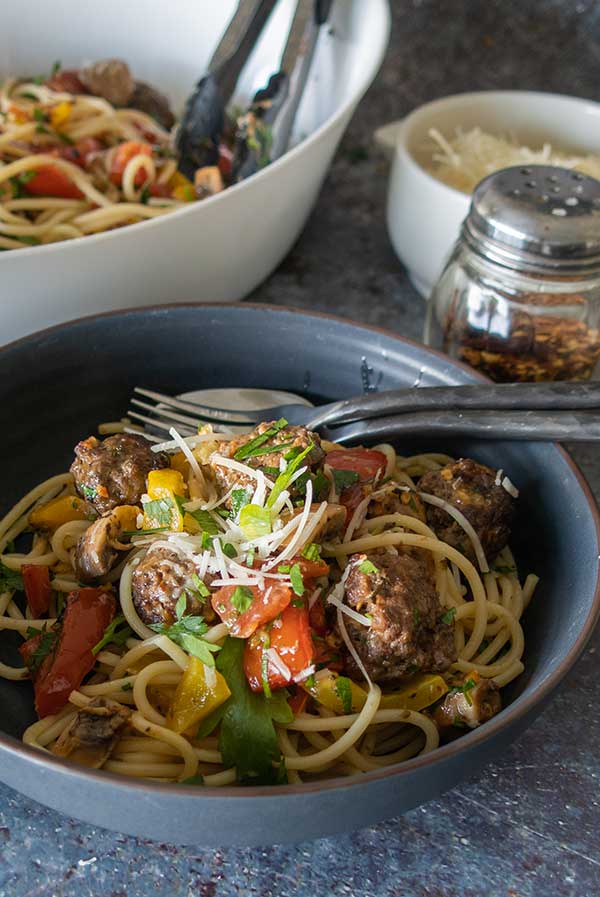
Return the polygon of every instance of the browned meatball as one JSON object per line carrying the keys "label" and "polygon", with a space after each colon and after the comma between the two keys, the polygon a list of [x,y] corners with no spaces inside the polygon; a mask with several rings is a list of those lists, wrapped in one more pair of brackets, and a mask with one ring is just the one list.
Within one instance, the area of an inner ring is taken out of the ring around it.
{"label": "browned meatball", "polygon": [[[435,586],[433,562],[430,553],[418,550],[395,553],[380,551],[352,556],[350,560],[351,569],[346,581],[346,601],[349,606],[371,617],[371,626],[367,627],[346,617],[344,621],[350,638],[372,679],[381,683],[389,683],[415,672],[438,672],[446,670],[456,658],[452,624],[442,623],[443,610],[439,602]],[[361,567],[369,569],[371,564],[377,569],[371,572],[364,572]]]}
{"label": "browned meatball", "polygon": [[385,515],[400,514],[413,517],[423,522],[427,519],[424,505],[418,494],[411,490],[402,489],[396,483],[389,483],[374,492],[368,507],[367,516],[371,518]]}
{"label": "browned meatball", "polygon": [[96,511],[101,515],[120,505],[139,505],[146,488],[146,481],[149,471],[169,467],[168,454],[151,452],[151,444],[141,435],[124,433],[111,436],[101,442],[93,436],[79,443],[75,448],[76,458],[70,469],[74,477],[76,487],[80,495],[92,503]]}
{"label": "browned meatball", "polygon": [[[240,459],[242,463],[255,469],[266,469],[267,474],[274,478],[279,474],[280,462],[285,455],[296,450],[304,451],[311,443],[313,447],[302,464],[314,470],[319,469],[326,454],[322,450],[319,435],[301,426],[288,425],[277,432],[258,448],[272,447],[273,451],[256,456]],[[236,488],[255,487],[255,481],[241,472],[210,462],[216,479],[223,492]],[[249,442],[264,434],[275,422],[263,422],[252,431],[233,440],[219,444],[217,453],[227,458],[234,458],[236,453]],[[291,496],[299,494],[292,484],[290,491]]]}
{"label": "browned meatball", "polygon": [[130,107],[142,111],[149,115],[167,130],[170,130],[175,122],[175,118],[172,112],[167,98],[161,93],[150,85],[140,81],[136,81],[133,94],[126,104]]}
{"label": "browned meatball", "polygon": [[125,62],[117,59],[107,59],[89,65],[81,69],[78,73],[79,79],[90,93],[105,99],[114,106],[128,106],[133,95],[135,85],[128,66]]}
{"label": "browned meatball", "polygon": [[[213,615],[209,602],[201,599],[194,579],[198,569],[192,560],[171,549],[159,548],[146,554],[135,569],[132,576],[132,593],[134,605],[142,621],[148,625],[161,623],[170,624],[175,621],[175,607],[181,595],[186,594],[186,614],[201,614],[209,620]],[[208,585],[209,577],[205,577],[204,583]]]}
{"label": "browned meatball", "polygon": [[[419,491],[437,496],[459,509],[474,528],[480,540],[486,557],[490,562],[506,545],[510,537],[510,530],[514,509],[514,501],[506,490],[496,483],[497,471],[470,459],[461,459],[448,464],[440,470],[427,472],[419,481]],[[462,527],[449,516],[443,509],[427,505],[427,521],[440,539],[454,547],[471,560],[476,560],[472,544]]]}

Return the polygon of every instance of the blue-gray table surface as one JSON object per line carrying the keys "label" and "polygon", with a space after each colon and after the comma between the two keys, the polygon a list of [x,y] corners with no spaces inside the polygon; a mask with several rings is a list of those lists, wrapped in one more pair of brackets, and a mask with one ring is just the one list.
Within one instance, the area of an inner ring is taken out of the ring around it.
{"label": "blue-gray table surface", "polygon": [[[599,786],[600,682],[595,674],[600,638],[598,631],[550,706],[498,762],[441,798],[403,816],[350,835],[284,847],[202,849],[155,843],[96,829],[48,810],[0,785],[0,897],[230,897],[249,894],[282,897],[289,895],[375,897],[585,897],[600,893]],[[379,76],[360,107],[339,150],[315,210],[300,240],[278,270],[251,298],[258,301],[332,312],[419,338],[424,309],[390,247],[384,224],[386,165],[371,143],[373,129],[438,96],[465,90],[493,88],[550,90],[598,99],[600,92],[600,4],[587,0],[392,0],[393,28],[389,51]],[[600,465],[594,450],[580,447],[574,452],[596,495],[600,497]]]}

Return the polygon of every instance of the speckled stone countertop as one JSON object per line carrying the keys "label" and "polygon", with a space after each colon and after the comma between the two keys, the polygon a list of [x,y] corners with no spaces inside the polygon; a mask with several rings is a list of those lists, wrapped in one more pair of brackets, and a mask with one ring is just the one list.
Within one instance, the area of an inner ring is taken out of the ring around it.
{"label": "speckled stone countertop", "polygon": [[[599,631],[547,710],[498,762],[440,799],[401,817],[350,835],[291,846],[260,849],[193,849],[149,842],[93,828],[48,810],[0,785],[0,897],[271,897],[348,897],[591,897],[600,893],[600,757],[598,751],[600,684],[597,674]],[[386,164],[370,144],[373,130],[425,101],[456,91],[489,88],[527,88],[569,93],[596,99],[600,96],[600,3],[584,0],[391,0],[394,22],[389,52],[377,81],[364,100],[344,140],[304,234],[279,270],[253,295],[254,300],[337,313],[419,338],[424,306],[411,287],[389,245],[384,224]],[[574,453],[596,493],[600,497],[600,464],[595,450],[580,447]]]}

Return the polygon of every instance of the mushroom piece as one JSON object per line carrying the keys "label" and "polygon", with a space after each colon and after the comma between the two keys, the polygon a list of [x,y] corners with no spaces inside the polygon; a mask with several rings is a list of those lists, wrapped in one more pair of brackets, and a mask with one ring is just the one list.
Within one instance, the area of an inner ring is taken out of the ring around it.
{"label": "mushroom piece", "polygon": [[132,506],[121,506],[108,513],[91,524],[78,540],[75,553],[75,569],[79,580],[85,583],[91,582],[108,574],[117,561],[120,551],[129,550],[130,544],[121,542],[123,531],[136,529],[136,519],[140,512],[138,507]]}
{"label": "mushroom piece", "polygon": [[98,697],[80,710],[72,722],[61,734],[52,749],[52,753],[58,756],[67,758],[79,764],[92,768],[100,768],[112,751],[131,715],[131,710],[108,698]]}
{"label": "mushroom piece", "polygon": [[128,106],[134,93],[135,84],[127,64],[121,60],[115,59],[106,59],[82,68],[78,74],[80,80],[90,93],[103,98],[115,106]]}
{"label": "mushroom piece", "polygon": [[473,670],[466,674],[446,695],[435,709],[433,718],[442,736],[449,738],[455,737],[460,729],[475,728],[490,719],[501,710],[501,697],[498,687],[492,680],[480,677],[478,673]]}

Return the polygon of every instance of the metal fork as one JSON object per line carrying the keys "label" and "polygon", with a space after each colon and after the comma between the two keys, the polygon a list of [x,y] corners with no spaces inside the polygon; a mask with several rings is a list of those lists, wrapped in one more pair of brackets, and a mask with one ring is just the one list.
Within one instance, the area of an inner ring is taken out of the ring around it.
{"label": "metal fork", "polygon": [[134,391],[127,417],[140,422],[149,433],[168,432],[173,426],[183,435],[192,435],[205,423],[250,427],[260,422],[284,418],[290,423],[320,430],[322,435],[340,442],[362,439],[384,438],[386,434],[397,436],[448,434],[493,439],[600,441],[600,383],[532,383],[528,384],[482,384],[463,386],[400,389],[368,394],[315,407],[296,404],[288,404],[252,411],[217,408],[138,387]]}

